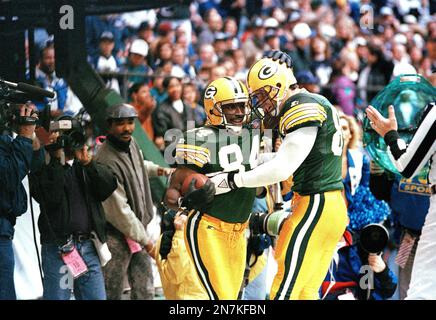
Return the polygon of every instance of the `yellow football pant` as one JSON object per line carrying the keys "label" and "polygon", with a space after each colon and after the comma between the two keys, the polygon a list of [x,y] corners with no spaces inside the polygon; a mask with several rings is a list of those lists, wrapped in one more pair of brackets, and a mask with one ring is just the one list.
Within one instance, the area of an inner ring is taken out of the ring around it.
{"label": "yellow football pant", "polygon": [[319,299],[319,289],[326,275],[333,256],[336,245],[339,241],[348,223],[347,211],[343,197],[340,191],[327,192],[304,196],[294,194],[292,205],[292,215],[286,220],[278,237],[275,255],[278,265],[278,271],[273,282],[270,295],[271,299],[314,300]]}
{"label": "yellow football pant", "polygon": [[188,222],[185,229],[185,238],[189,254],[193,260],[198,276],[208,295],[211,300],[219,299],[224,300],[237,299],[242,284],[246,262],[246,254],[247,246],[245,232],[248,222],[244,223],[227,223],[206,214],[193,213],[188,216]]}

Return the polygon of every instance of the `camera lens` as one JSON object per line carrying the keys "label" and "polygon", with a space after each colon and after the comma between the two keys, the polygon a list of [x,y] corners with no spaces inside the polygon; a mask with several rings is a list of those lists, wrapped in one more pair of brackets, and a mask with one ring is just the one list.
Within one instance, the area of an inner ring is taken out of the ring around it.
{"label": "camera lens", "polygon": [[70,145],[72,149],[78,149],[82,148],[86,141],[86,138],[82,132],[76,131],[74,131],[69,134]]}

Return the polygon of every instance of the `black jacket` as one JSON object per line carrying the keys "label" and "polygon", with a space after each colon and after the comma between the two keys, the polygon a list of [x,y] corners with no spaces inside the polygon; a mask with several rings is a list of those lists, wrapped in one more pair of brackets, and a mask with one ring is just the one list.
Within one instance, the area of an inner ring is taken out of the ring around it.
{"label": "black jacket", "polygon": [[191,107],[184,103],[183,102],[184,109],[182,114],[178,113],[172,106],[172,102],[168,99],[166,99],[156,108],[152,114],[152,119],[154,131],[156,136],[159,137],[159,136],[164,137],[167,130],[172,129],[178,129],[184,132],[187,130],[187,121],[195,121],[195,116],[194,111]]}
{"label": "black jacket", "polygon": [[[30,186],[31,194],[40,205],[41,212],[38,224],[41,235],[41,244],[52,243],[62,244],[69,233],[69,227],[71,220],[71,215],[66,186],[71,182],[64,178],[66,170],[57,159],[52,159],[48,165],[43,165],[41,168],[30,175]],[[90,214],[91,228],[95,231],[102,242],[106,241],[105,222],[105,214],[101,202],[108,198],[116,188],[117,185],[116,178],[112,171],[106,166],[93,160],[89,165],[83,166],[75,160],[73,168],[86,199],[88,211]]]}
{"label": "black jacket", "polygon": [[367,94],[367,101],[370,102],[383,88],[385,86],[390,82],[392,75],[394,64],[390,61],[386,60],[382,60],[377,62],[371,67],[370,72],[368,78],[367,87],[368,85]]}

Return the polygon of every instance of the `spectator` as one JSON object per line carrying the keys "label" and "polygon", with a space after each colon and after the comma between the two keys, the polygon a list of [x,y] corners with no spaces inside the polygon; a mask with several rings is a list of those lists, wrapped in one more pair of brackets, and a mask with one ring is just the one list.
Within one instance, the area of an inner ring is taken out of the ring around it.
{"label": "spectator", "polygon": [[210,75],[209,82],[212,81],[213,81],[219,78],[227,76],[227,71],[225,67],[224,66],[217,65],[213,67],[212,67],[210,71]]}
{"label": "spectator", "polygon": [[156,105],[159,106],[163,101],[167,99],[168,95],[167,91],[164,89],[163,85],[163,81],[165,77],[165,73],[161,70],[158,70],[154,73],[153,86],[150,91],[151,94],[156,101]]}
{"label": "spectator", "polygon": [[[195,117],[193,109],[182,101],[182,86],[179,78],[169,76],[163,82],[163,87],[168,93],[168,98],[160,104],[153,113],[153,125],[156,138],[162,138],[164,137],[167,130],[172,129],[179,129],[181,134],[187,130],[187,121],[194,121]],[[160,139],[160,145],[157,146],[162,149],[164,147],[162,139]]]}
{"label": "spectator", "polygon": [[410,62],[413,67],[414,67],[416,71],[417,69],[419,74],[424,74],[422,71],[421,66],[424,59],[423,53],[421,49],[416,46],[410,46],[409,49]]}
{"label": "spectator", "polygon": [[299,23],[295,25],[295,26],[292,32],[295,39],[295,43],[296,47],[295,50],[290,52],[290,55],[294,63],[293,66],[294,73],[297,73],[301,71],[310,70],[311,62],[310,39],[312,31],[309,26],[305,23]]}
{"label": "spectator", "polygon": [[162,223],[162,233],[155,249],[155,257],[161,280],[164,293],[166,299],[175,300],[186,300],[190,299],[203,300],[207,300],[208,296],[198,278],[185,244],[184,235],[184,230],[187,220],[187,216],[171,210],[164,215]]}
{"label": "spectator", "polygon": [[137,30],[137,32],[138,38],[143,40],[146,41],[149,46],[155,41],[155,38],[153,30],[153,26],[147,21],[145,21],[141,23]]}
{"label": "spectator", "polygon": [[269,29],[265,34],[265,51],[272,50],[280,50],[280,41],[279,37],[277,33],[274,29]]}
{"label": "spectator", "polygon": [[407,53],[407,50],[405,45],[398,43],[397,43],[393,45],[392,50],[392,62],[394,63],[394,67],[399,64],[409,63],[410,61],[410,59]]}
{"label": "spectator", "polygon": [[[393,295],[396,289],[397,283],[396,277],[388,267],[380,255],[366,253],[359,244],[358,235],[354,235],[347,230],[338,244],[337,258],[332,261],[329,271],[321,287],[321,296],[326,300],[383,300],[387,299]],[[368,276],[368,272],[362,272],[362,267],[366,265],[369,266],[374,276],[374,287],[363,288],[360,284],[364,276]]]}
{"label": "spectator", "polygon": [[[27,211],[27,196],[22,181],[31,168],[32,164],[36,165],[38,162],[42,162],[42,156],[39,151],[40,147],[39,142],[36,137],[32,142],[34,135],[35,125],[27,125],[18,125],[18,136],[14,139],[9,135],[1,133],[0,138],[0,183],[2,186],[0,189],[0,300],[16,300],[16,295],[14,281],[14,268],[15,262],[12,242],[14,235],[14,228],[17,218]],[[20,116],[31,116],[33,108],[28,105],[22,105],[20,108]]]}
{"label": "spectator", "polygon": [[134,107],[126,104],[110,106],[106,111],[106,117],[109,129],[107,139],[98,150],[96,160],[109,166],[117,177],[117,187],[113,194],[102,203],[106,215],[107,225],[107,242],[113,257],[103,269],[107,296],[108,300],[120,300],[124,289],[124,280],[127,276],[131,289],[131,300],[153,299],[154,294],[153,278],[149,253],[153,246],[146,229],[153,216],[153,205],[149,181],[149,174],[144,162],[142,153],[132,135],[135,127],[134,120],[137,116]]}
{"label": "spectator", "polygon": [[352,19],[347,16],[341,16],[336,21],[335,27],[336,29],[336,37],[331,43],[332,52],[332,56],[334,57],[338,56],[342,49],[346,46],[347,42],[351,41],[354,36],[353,27],[353,23]]}
{"label": "spectator", "polygon": [[240,47],[240,41],[238,37],[238,27],[237,22],[233,17],[229,17],[225,19],[224,24],[223,30],[228,36],[228,37],[231,41],[231,49],[236,49]]}
{"label": "spectator", "polygon": [[191,83],[185,83],[183,86],[183,102],[188,105],[194,110],[195,118],[195,127],[198,127],[203,126],[207,118],[204,108],[198,103],[200,99],[198,90],[194,83],[190,82]]}
{"label": "spectator", "polygon": [[[38,224],[41,235],[42,252],[41,257],[44,274],[43,289],[44,287],[43,299],[50,300],[70,300],[72,288],[76,300],[106,300],[104,280],[98,253],[92,239],[95,235],[101,243],[106,243],[105,220],[104,213],[101,202],[108,198],[116,188],[116,179],[109,168],[92,160],[88,153],[86,145],[79,149],[73,149],[70,145],[63,148],[59,145],[59,132],[52,132],[49,138],[49,144],[46,148],[50,151],[50,162],[41,166],[32,173],[30,180],[31,194],[40,205],[41,211]],[[76,260],[81,260],[85,269],[78,272],[87,274],[78,274],[70,270],[72,263],[67,261],[73,258],[75,253],[80,256]],[[65,286],[64,278],[69,268],[69,280]],[[69,120],[62,116],[59,120]]]}
{"label": "spectator", "polygon": [[304,88],[310,92],[313,93],[320,93],[320,91],[319,80],[313,75],[311,71],[300,71],[300,72],[296,74],[297,83],[299,84],[300,88]]}
{"label": "spectator", "polygon": [[234,60],[231,56],[227,55],[225,57],[218,62],[218,65],[222,66],[225,68],[227,76],[232,77],[234,77],[236,70],[236,68]]}
{"label": "spectator", "polygon": [[353,79],[357,80],[358,75],[357,71],[359,66],[357,55],[355,53],[344,51],[341,55],[340,59],[334,61],[333,66],[333,71],[331,79],[332,89],[332,95],[335,104],[337,104],[346,115],[350,116],[354,115],[356,92],[356,87]]}
{"label": "spectator", "polygon": [[40,52],[40,60],[35,75],[37,84],[45,90],[56,92],[56,97],[50,100],[47,97],[43,103],[36,103],[38,110],[42,110],[48,102],[51,106],[52,116],[57,116],[63,113],[67,115],[75,115],[82,107],[81,103],[68,86],[66,82],[63,78],[58,78],[55,71],[55,52],[53,44],[49,44],[48,46],[43,48]]}
{"label": "spectator", "polygon": [[258,52],[263,52],[264,48],[264,39],[266,30],[264,26],[263,21],[260,17],[254,17],[252,20],[251,27],[252,31],[249,35],[248,39],[242,44],[242,49],[247,60],[251,58],[255,57]]}
{"label": "spectator", "polygon": [[189,58],[197,54],[195,50],[192,42],[190,43],[189,44],[188,39],[186,33],[186,32],[182,27],[178,27],[176,30],[175,43],[176,45],[181,46],[184,50],[185,56],[186,54]]}
{"label": "spectator", "polygon": [[143,83],[137,83],[132,86],[129,91],[129,95],[131,99],[132,103],[136,110],[138,114],[138,119],[147,135],[150,140],[154,142],[154,132],[151,115],[154,110],[156,106],[156,102],[151,93],[150,89],[146,83],[142,82]]}
{"label": "spectator", "polygon": [[200,46],[199,51],[199,58],[194,64],[196,70],[198,71],[203,67],[211,67],[216,63],[217,59],[214,48],[211,44],[205,44]]}
{"label": "spectator", "polygon": [[177,45],[174,45],[172,51],[172,62],[173,64],[171,72],[172,75],[180,75],[181,78],[187,78],[194,79],[196,74],[195,75],[195,70],[193,66],[187,61],[185,49],[181,46]]}
{"label": "spectator", "polygon": [[200,46],[204,44],[213,44],[215,37],[215,33],[222,31],[223,25],[222,17],[221,16],[216,9],[212,8],[205,13],[205,23],[203,26],[203,31],[199,35],[198,39],[198,43]]}
{"label": "spectator", "polygon": [[332,70],[330,56],[330,50],[328,42],[323,38],[319,36],[316,36],[311,39],[310,46],[310,51],[312,55],[312,61],[310,69],[313,73],[319,80],[321,86],[325,86],[328,84],[331,74]]}
{"label": "spectator", "polygon": [[232,55],[233,59],[235,62],[236,73],[235,74],[235,78],[242,81],[245,81],[248,71],[247,65],[246,63],[246,59],[243,53],[242,49],[237,49],[233,51]]}
{"label": "spectator", "polygon": [[86,44],[88,55],[92,57],[98,55],[98,46],[100,35],[105,31],[110,31],[114,36],[114,41],[115,45],[113,50],[113,54],[118,58],[124,49],[123,36],[123,24],[118,15],[104,15],[102,16],[88,16],[85,18],[86,36]]}
{"label": "spectator", "polygon": [[[92,64],[96,71],[104,73],[113,73],[119,71],[119,64],[115,57],[112,54],[114,46],[114,36],[110,31],[106,31],[101,34],[99,44],[99,55],[93,58]],[[112,75],[103,75],[102,77],[106,84],[106,87],[114,90],[120,94],[120,89],[118,81],[116,77]]]}
{"label": "spectator", "polygon": [[131,44],[129,50],[128,60],[123,67],[123,71],[136,74],[128,77],[128,87],[132,86],[135,83],[144,82],[144,80],[148,80],[148,76],[152,75],[152,69],[146,64],[145,58],[148,53],[148,44],[144,40],[140,39],[135,39]]}
{"label": "spectator", "polygon": [[[359,68],[359,72],[365,68],[367,64],[369,52],[367,44],[368,44],[366,39],[362,37],[357,37],[354,41],[356,48],[356,52],[358,56],[359,62],[360,60]],[[357,81],[357,78],[356,80],[353,81]]]}
{"label": "spectator", "polygon": [[223,58],[225,53],[230,49],[232,48],[228,46],[227,41],[228,37],[225,33],[221,32],[217,32],[215,35],[215,38],[213,44],[215,53],[219,59]]}
{"label": "spectator", "polygon": [[394,67],[392,62],[385,59],[382,50],[378,47],[372,44],[368,45],[368,64],[361,72],[359,76],[358,84],[359,90],[359,95],[362,100],[363,105],[366,105],[366,101],[371,101],[376,95],[390,80],[392,75],[393,67]]}
{"label": "spectator", "polygon": [[156,51],[155,52],[156,58],[154,62],[154,69],[161,68],[163,68],[165,63],[170,62],[171,62],[172,56],[172,52],[173,48],[172,43],[166,40],[161,40],[157,43],[156,47]]}

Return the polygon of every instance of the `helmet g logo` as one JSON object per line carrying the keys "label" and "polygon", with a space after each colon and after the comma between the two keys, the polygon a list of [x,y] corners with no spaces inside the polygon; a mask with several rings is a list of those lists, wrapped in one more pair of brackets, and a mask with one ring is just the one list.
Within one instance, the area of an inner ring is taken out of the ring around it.
{"label": "helmet g logo", "polygon": [[206,89],[205,94],[205,98],[207,99],[211,99],[215,96],[217,92],[217,88],[214,86],[210,86]]}
{"label": "helmet g logo", "polygon": [[259,79],[263,80],[267,79],[271,77],[277,72],[278,68],[277,64],[273,63],[271,63],[264,65],[259,71],[258,78],[259,76]]}

